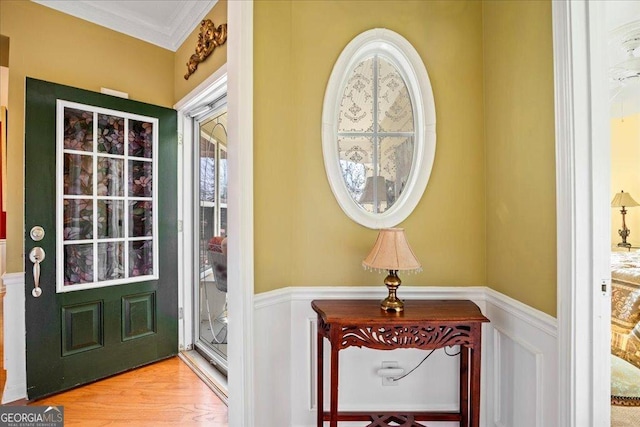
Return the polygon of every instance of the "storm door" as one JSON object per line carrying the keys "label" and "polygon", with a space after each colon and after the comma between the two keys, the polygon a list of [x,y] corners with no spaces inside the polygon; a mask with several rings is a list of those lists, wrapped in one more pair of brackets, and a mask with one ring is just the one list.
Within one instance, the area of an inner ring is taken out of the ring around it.
{"label": "storm door", "polygon": [[195,276],[197,279],[195,293],[195,342],[196,350],[202,354],[223,373],[227,372],[227,214],[227,115],[226,98],[215,102],[211,110],[203,115],[194,119],[195,150],[194,159],[196,202],[196,214],[195,223],[197,227]]}

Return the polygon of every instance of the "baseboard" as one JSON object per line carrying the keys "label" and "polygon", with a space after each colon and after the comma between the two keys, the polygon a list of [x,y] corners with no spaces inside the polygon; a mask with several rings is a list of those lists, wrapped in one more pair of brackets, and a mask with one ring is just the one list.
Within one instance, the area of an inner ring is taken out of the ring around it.
{"label": "baseboard", "polygon": [[7,372],[7,380],[0,403],[4,404],[27,398],[26,385],[25,336],[25,301],[24,297],[25,285],[25,276],[23,272],[16,273],[5,273],[2,277],[6,292],[4,299],[4,338],[5,342],[4,365]]}

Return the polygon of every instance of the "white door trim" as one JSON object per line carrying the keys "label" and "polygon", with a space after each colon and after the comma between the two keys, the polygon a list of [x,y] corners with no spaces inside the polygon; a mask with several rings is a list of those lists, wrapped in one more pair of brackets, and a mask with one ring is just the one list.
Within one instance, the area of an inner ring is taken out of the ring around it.
{"label": "white door trim", "polygon": [[[609,246],[609,172],[608,99],[606,93],[606,52],[601,49],[605,39],[603,3],[579,0],[568,2],[552,2],[554,51],[556,138],[557,242],[557,267],[559,346],[559,426],[576,427],[609,425],[609,369],[599,369],[596,375],[596,366],[608,366],[608,320],[610,279],[607,250]],[[599,289],[603,280],[607,287],[606,293]]]}
{"label": "white door trim", "polygon": [[228,421],[230,426],[249,427],[254,426],[253,375],[254,358],[253,315],[254,282],[253,209],[253,0],[243,1],[229,1],[228,6],[228,25],[232,32],[228,39],[228,116],[229,148],[228,152],[229,172],[229,193],[228,208],[233,214],[228,217],[228,254],[230,262],[228,268],[228,283],[240,285],[236,292],[230,288],[228,292],[229,324],[228,365],[229,369],[229,406]]}

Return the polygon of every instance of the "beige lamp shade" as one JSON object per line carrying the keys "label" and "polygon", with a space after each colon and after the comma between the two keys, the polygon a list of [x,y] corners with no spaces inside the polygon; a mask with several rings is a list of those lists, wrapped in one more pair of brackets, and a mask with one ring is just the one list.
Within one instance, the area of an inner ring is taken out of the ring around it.
{"label": "beige lamp shade", "polygon": [[421,270],[421,265],[409,245],[402,228],[381,229],[372,250],[362,263],[365,268],[384,270]]}
{"label": "beige lamp shade", "polygon": [[613,199],[611,203],[611,207],[632,207],[639,206],[640,204],[633,199],[630,194],[622,191],[616,194]]}

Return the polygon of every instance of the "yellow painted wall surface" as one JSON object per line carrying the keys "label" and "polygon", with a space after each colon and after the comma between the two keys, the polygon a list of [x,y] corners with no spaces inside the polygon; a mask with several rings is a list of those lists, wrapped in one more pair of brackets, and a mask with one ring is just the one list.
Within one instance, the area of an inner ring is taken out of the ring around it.
{"label": "yellow painted wall surface", "polygon": [[10,63],[8,159],[7,258],[7,273],[23,271],[23,146],[24,124],[24,85],[26,76],[100,92],[100,86],[128,92],[131,99],[169,107],[174,104],[173,69],[174,56],[172,52],[28,1],[1,0],[0,5],[0,33],[10,38]]}
{"label": "yellow painted wall surface", "polygon": [[[629,193],[640,204],[640,113],[629,117],[611,119],[611,199],[622,190]],[[632,232],[626,240],[636,246],[640,246],[640,207],[627,208],[626,225]],[[622,217],[619,208],[612,208],[611,215],[611,242],[613,246],[622,241],[618,231],[622,225]]]}
{"label": "yellow painted wall surface", "polygon": [[550,1],[483,1],[486,172],[487,208],[487,284],[498,291],[551,315],[556,313],[556,229],[555,156],[553,78],[552,23]]}
{"label": "yellow painted wall surface", "polygon": [[344,47],[357,35],[368,29],[382,27],[398,32],[410,41],[420,54],[429,72],[435,98],[437,121],[437,144],[435,162],[427,190],[413,214],[403,223],[410,243],[424,267],[424,273],[400,275],[406,285],[483,285],[485,281],[485,199],[482,97],[482,4],[475,1],[440,2],[436,1],[256,1],[254,11],[254,93],[255,289],[259,293],[287,286],[382,285],[384,276],[362,270],[361,262],[373,245],[377,232],[358,225],[343,213],[331,192],[324,169],[321,145],[321,117],[324,93],[333,65]]}
{"label": "yellow painted wall surface", "polygon": [[[175,76],[174,99],[176,103],[191,91],[199,84],[225,64],[227,60],[227,43],[217,47],[207,59],[198,65],[198,69],[190,76],[188,80],[183,79],[188,69],[186,65],[189,60],[190,56],[194,54],[200,31],[199,23],[197,26],[177,50],[174,56],[174,68],[173,72]],[[207,14],[204,19],[211,19],[215,26],[228,22],[227,17],[227,0],[219,0],[211,10]]]}

